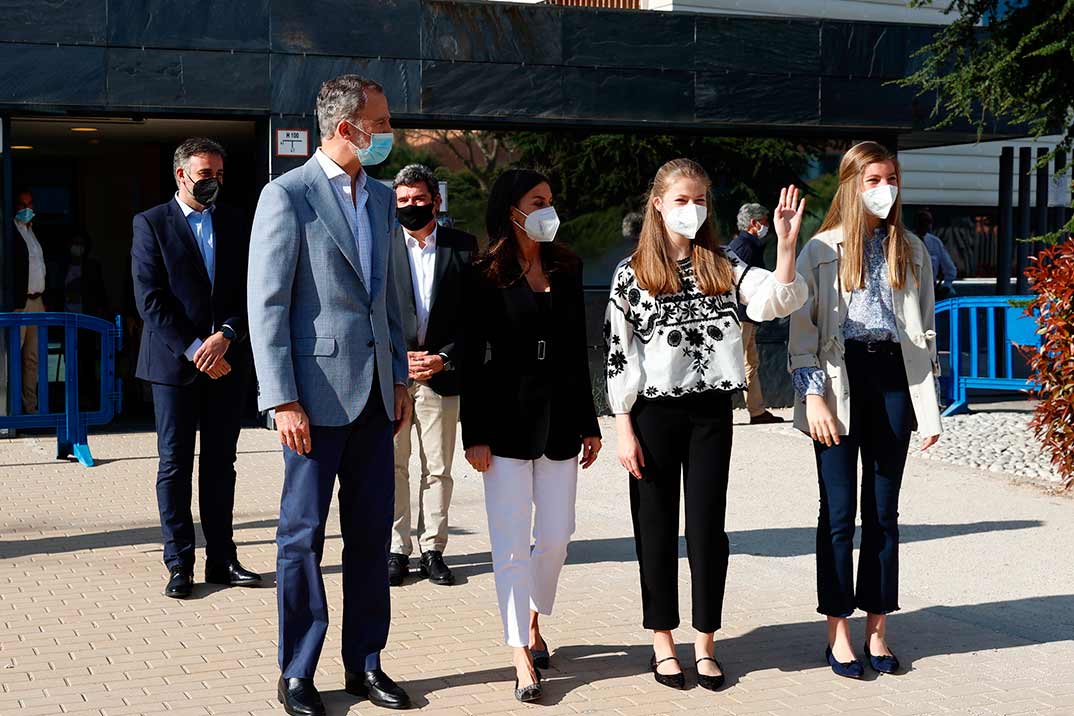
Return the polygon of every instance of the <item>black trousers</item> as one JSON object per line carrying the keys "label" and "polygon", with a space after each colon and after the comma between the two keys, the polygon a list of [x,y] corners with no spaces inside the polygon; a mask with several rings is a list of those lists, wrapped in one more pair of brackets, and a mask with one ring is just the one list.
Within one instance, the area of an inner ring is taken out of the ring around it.
{"label": "black trousers", "polygon": [[203,374],[187,386],[152,385],[159,460],[156,487],[163,540],[163,559],[169,569],[178,565],[192,569],[195,559],[195,531],[191,508],[195,440],[199,427],[201,435],[198,476],[200,517],[206,544],[206,562],[218,562],[234,559],[236,555],[232,526],[236,473],[234,467],[237,443],[250,371],[247,366],[234,366],[231,373],[215,381]]}
{"label": "black trousers", "polygon": [[[885,614],[898,610],[898,498],[915,418],[899,345],[886,343],[882,349],[871,351],[863,344],[848,340],[845,353],[851,404],[849,435],[841,437],[839,445],[829,447],[814,442],[820,489],[820,510],[816,540],[818,612],[833,617],[849,617],[857,607],[871,614]],[[859,454],[862,466],[860,504],[862,529],[856,590],[854,583],[853,558]]]}
{"label": "black trousers", "polygon": [[685,496],[686,538],[692,589],[692,625],[698,632],[709,633],[720,629],[730,543],[725,531],[726,496],[732,440],[732,414],[730,393],[710,392],[673,399],[653,400],[639,399],[632,411],[632,422],[646,461],[641,481],[630,476],[630,498],[636,547],[640,570],[644,628],[652,630],[670,630],[679,627],[678,598],[678,556],[680,496],[680,473]]}

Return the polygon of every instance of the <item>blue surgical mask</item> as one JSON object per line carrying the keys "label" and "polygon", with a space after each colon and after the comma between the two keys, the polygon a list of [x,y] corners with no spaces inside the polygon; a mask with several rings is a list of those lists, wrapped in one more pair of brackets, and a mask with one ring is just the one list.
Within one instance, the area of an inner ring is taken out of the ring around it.
{"label": "blue surgical mask", "polygon": [[17,212],[14,216],[15,220],[21,223],[27,224],[31,222],[35,215],[33,209],[26,207]]}
{"label": "blue surgical mask", "polygon": [[353,148],[360,163],[364,166],[371,166],[382,163],[388,156],[393,146],[393,132],[377,133],[369,133],[352,123],[348,121],[351,126],[370,137],[370,146],[362,148],[352,143]]}

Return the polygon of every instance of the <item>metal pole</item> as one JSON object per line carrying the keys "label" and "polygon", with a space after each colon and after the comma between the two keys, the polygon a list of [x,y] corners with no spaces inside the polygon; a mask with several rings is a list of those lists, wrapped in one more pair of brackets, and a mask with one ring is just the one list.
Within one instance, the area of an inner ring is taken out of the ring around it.
{"label": "metal pole", "polygon": [[[1070,174],[1064,174],[1062,170],[1066,167],[1067,161],[1067,155],[1065,151],[1058,151],[1054,159],[1055,165],[1055,170],[1054,175],[1058,181],[1070,182],[1071,178]],[[1051,224],[1050,229],[1056,231],[1066,223],[1067,219],[1067,207],[1056,205],[1051,208]]]}
{"label": "metal pole", "polygon": [[1017,261],[1016,270],[1017,286],[1016,290],[1019,295],[1025,294],[1028,290],[1028,282],[1025,275],[1030,245],[1027,240],[1032,236],[1031,217],[1032,217],[1031,206],[1032,149],[1028,147],[1021,147],[1019,151],[1018,224],[1016,251]]}
{"label": "metal pole", "polygon": [[1013,189],[1013,147],[1002,147],[1000,159],[999,174],[999,207],[996,270],[996,295],[1007,295],[1010,291],[1011,259],[1011,247],[1013,232],[1013,211],[1012,207]]}
{"label": "metal pole", "polygon": [[[1036,186],[1035,199],[1036,203],[1035,222],[1035,235],[1039,237],[1049,233],[1049,212],[1048,203],[1049,167],[1047,162],[1042,162],[1049,152],[1045,147],[1039,147],[1036,154],[1038,165],[1036,176]],[[1036,256],[1042,248],[1042,241],[1035,241],[1032,246],[1032,255]]]}

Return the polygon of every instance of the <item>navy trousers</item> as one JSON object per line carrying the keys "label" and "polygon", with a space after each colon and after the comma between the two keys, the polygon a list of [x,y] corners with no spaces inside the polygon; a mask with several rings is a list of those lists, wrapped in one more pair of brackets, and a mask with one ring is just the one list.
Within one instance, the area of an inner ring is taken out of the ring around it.
{"label": "navy trousers", "polygon": [[206,544],[206,562],[217,562],[234,559],[236,555],[232,526],[236,473],[234,468],[236,449],[250,369],[240,363],[226,376],[215,381],[202,374],[187,386],[152,385],[159,459],[156,486],[164,549],[163,558],[167,567],[182,566],[192,570],[195,559],[195,530],[191,510],[193,470],[196,434],[200,426],[201,439],[198,476],[200,517]]}
{"label": "navy trousers", "polygon": [[[898,502],[903,472],[915,419],[900,349],[896,343],[885,343],[871,350],[862,343],[847,341],[845,357],[851,404],[849,435],[841,437],[839,445],[829,447],[814,442],[820,489],[820,510],[816,541],[818,612],[828,616],[849,617],[857,607],[871,614],[886,614],[898,610]],[[862,466],[860,503],[862,530],[856,588],[854,582],[853,557],[859,453]]]}
{"label": "navy trousers", "polygon": [[380,668],[380,652],[386,644],[390,617],[388,555],[394,512],[393,426],[374,390],[359,418],[349,425],[337,427],[311,426],[311,451],[304,456],[284,447],[285,472],[277,537],[277,583],[279,618],[279,664],[284,678],[314,678],[329,621],[321,564],[327,521],[335,479],[339,477],[339,510],[343,549],[342,561],[343,591],[342,658],[346,670],[357,673]]}

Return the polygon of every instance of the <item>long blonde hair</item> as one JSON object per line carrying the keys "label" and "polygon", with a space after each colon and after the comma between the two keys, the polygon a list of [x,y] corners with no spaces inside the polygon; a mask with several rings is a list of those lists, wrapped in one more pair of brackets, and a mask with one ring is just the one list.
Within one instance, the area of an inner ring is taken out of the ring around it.
{"label": "long blonde hair", "polygon": [[864,242],[870,232],[862,197],[862,178],[867,166],[874,163],[891,162],[894,167],[899,187],[899,193],[891,210],[882,223],[886,225],[888,278],[893,289],[900,290],[905,286],[906,269],[910,263],[910,244],[903,229],[901,217],[901,169],[896,156],[877,142],[867,141],[852,146],[842,158],[839,169],[839,187],[819,231],[841,228],[843,235],[843,248],[840,270],[840,277],[844,290],[856,290],[865,286]]}
{"label": "long blonde hair", "polygon": [[[681,178],[691,178],[704,183],[707,195],[712,183],[705,171],[696,161],[681,158],[667,162],[657,171],[649,193],[637,248],[631,258],[631,264],[639,285],[654,296],[676,293],[682,290],[678,267],[669,250],[669,240],[662,215],[655,207],[655,199],[662,196],[673,182]],[[709,196],[706,204],[710,213],[691,243],[691,260],[698,288],[706,295],[719,295],[730,290],[735,282],[731,264],[719,246],[711,216],[712,202]]]}

